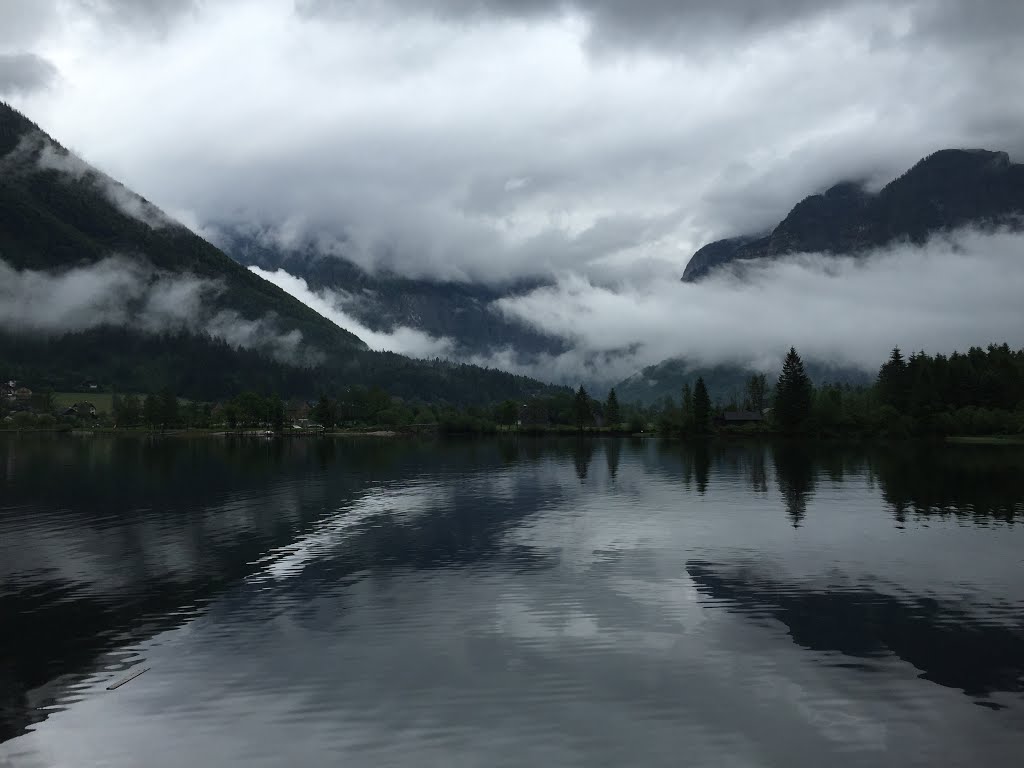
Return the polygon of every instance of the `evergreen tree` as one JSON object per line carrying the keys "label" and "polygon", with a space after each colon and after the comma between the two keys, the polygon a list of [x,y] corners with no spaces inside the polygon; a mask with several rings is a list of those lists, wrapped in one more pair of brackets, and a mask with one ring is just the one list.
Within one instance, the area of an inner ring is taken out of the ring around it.
{"label": "evergreen tree", "polygon": [[899,348],[895,346],[888,360],[880,368],[877,381],[879,394],[883,404],[891,406],[901,413],[905,411],[908,405],[909,386],[908,367]]}
{"label": "evergreen tree", "polygon": [[273,431],[278,434],[283,433],[285,421],[285,407],[284,403],[280,397],[276,395],[270,399],[270,420]]}
{"label": "evergreen tree", "polygon": [[785,359],[782,371],[776,388],[774,417],[784,431],[791,433],[799,432],[806,427],[811,413],[813,387],[806,373],[801,359],[792,346]]}
{"label": "evergreen tree", "polygon": [[575,395],[573,403],[573,415],[576,426],[581,431],[586,427],[592,426],[593,420],[592,410],[589,395],[581,384]]}
{"label": "evergreen tree", "polygon": [[508,400],[502,401],[495,409],[495,417],[499,424],[511,427],[515,424],[518,419],[519,413],[519,405],[513,400]]}
{"label": "evergreen tree", "polygon": [[605,418],[607,426],[614,431],[619,429],[622,420],[620,408],[616,392],[613,387],[609,393],[605,407]]}
{"label": "evergreen tree", "polygon": [[238,410],[233,402],[228,402],[223,409],[223,413],[226,425],[230,431],[237,429],[239,420]]}
{"label": "evergreen tree", "polygon": [[711,429],[711,415],[712,407],[708,391],[704,382],[703,377],[698,377],[694,387],[692,399],[693,405],[692,413],[693,415],[693,432],[701,435],[710,433]]}
{"label": "evergreen tree", "polygon": [[160,393],[159,402],[159,422],[163,429],[176,425],[178,421],[178,402],[176,397],[172,391],[168,388],[164,388]]}
{"label": "evergreen tree", "polygon": [[692,388],[689,383],[683,385],[681,401],[681,428],[684,433],[688,433],[694,431],[694,400]]}
{"label": "evergreen tree", "polygon": [[[335,422],[334,407],[326,395],[321,395],[320,399],[311,414],[315,422],[327,429],[333,428]],[[372,415],[376,416],[376,412]]]}
{"label": "evergreen tree", "polygon": [[152,429],[160,422],[161,412],[159,400],[155,394],[151,393],[146,396],[143,406],[143,422]]}

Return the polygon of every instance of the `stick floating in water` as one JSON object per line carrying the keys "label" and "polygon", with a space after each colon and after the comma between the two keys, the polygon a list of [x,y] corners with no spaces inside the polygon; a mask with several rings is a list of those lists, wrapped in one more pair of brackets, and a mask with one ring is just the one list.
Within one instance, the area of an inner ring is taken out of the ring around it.
{"label": "stick floating in water", "polygon": [[106,690],[114,690],[133,680],[151,669],[147,667],[135,672],[128,676],[113,684],[108,686]]}

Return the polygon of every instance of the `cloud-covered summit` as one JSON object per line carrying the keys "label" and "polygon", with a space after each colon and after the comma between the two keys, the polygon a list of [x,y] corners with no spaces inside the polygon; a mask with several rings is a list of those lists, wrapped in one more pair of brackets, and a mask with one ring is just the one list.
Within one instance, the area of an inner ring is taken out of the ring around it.
{"label": "cloud-covered summit", "polygon": [[783,217],[790,202],[846,178],[886,179],[936,149],[969,145],[1007,150],[1018,161],[1024,148],[1024,100],[1013,98],[1024,63],[1024,13],[1019,3],[940,0],[861,0],[738,2],[487,0],[347,0],[267,0],[14,2],[6,9],[0,56],[31,55],[55,68],[53,78],[30,78],[8,98],[86,158],[169,212],[204,225],[264,223],[303,235],[367,268],[386,267],[411,276],[492,282],[573,270],[589,275],[635,269],[676,275],[690,253],[710,239],[762,229]]}

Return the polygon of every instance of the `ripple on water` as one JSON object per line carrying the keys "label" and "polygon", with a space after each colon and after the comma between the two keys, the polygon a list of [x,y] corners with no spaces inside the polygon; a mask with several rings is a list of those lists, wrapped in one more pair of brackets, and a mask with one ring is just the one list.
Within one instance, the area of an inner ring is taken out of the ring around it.
{"label": "ripple on water", "polygon": [[[57,450],[68,480],[56,489],[41,469],[50,453],[37,445],[0,440],[0,451],[11,453],[0,512],[0,607],[5,618],[0,674],[7,683],[0,707],[0,765],[139,765],[259,765],[344,763],[352,765],[858,765],[1007,764],[1024,749],[1024,595],[1020,590],[1020,493],[1004,456],[991,466],[928,456],[947,480],[916,487],[903,457],[846,449],[835,457],[740,443],[701,448],[652,442],[436,443],[303,442],[280,446],[132,447],[85,442]],[[112,692],[106,687],[141,667],[150,671]]]}

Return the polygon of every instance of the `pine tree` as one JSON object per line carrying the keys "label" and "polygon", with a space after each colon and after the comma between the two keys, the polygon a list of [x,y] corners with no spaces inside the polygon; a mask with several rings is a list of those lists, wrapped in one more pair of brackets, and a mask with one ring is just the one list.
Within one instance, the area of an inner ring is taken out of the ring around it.
{"label": "pine tree", "polygon": [[621,422],[621,413],[617,395],[613,387],[609,393],[605,407],[605,418],[607,426],[613,431],[618,430]]}
{"label": "pine tree", "polygon": [[708,434],[711,430],[711,403],[708,391],[702,377],[699,377],[696,382],[693,393],[693,431],[697,434]]}
{"label": "pine tree", "polygon": [[684,433],[688,433],[694,431],[694,401],[693,392],[689,383],[683,385],[681,401],[681,428]]}
{"label": "pine tree", "polygon": [[784,431],[791,433],[798,432],[805,428],[811,413],[813,387],[804,369],[802,360],[792,346],[785,359],[782,371],[776,388],[774,417]]}
{"label": "pine tree", "polygon": [[882,365],[879,371],[877,383],[880,397],[883,403],[891,406],[901,413],[906,410],[908,403],[909,387],[908,366],[903,357],[899,348],[895,347],[886,363]]}
{"label": "pine tree", "polygon": [[161,392],[159,398],[159,422],[165,430],[168,427],[176,425],[178,418],[178,402],[176,397],[172,391],[168,388],[164,388]]}
{"label": "pine tree", "polygon": [[584,387],[580,385],[579,389],[576,393],[574,398],[573,409],[574,418],[577,428],[582,431],[585,427],[589,427],[593,421],[590,399]]}
{"label": "pine tree", "polygon": [[151,393],[146,396],[143,406],[143,419],[146,425],[153,429],[160,421],[161,410],[158,398]]}
{"label": "pine tree", "polygon": [[312,413],[313,419],[325,429],[331,429],[335,423],[335,410],[333,405],[326,395],[321,395],[317,404],[313,409]]}
{"label": "pine tree", "polygon": [[285,413],[285,407],[284,403],[280,397],[276,395],[270,398],[270,419],[273,431],[279,434],[284,431]]}

